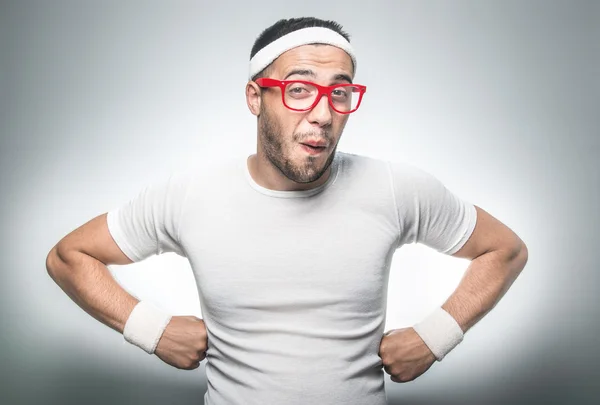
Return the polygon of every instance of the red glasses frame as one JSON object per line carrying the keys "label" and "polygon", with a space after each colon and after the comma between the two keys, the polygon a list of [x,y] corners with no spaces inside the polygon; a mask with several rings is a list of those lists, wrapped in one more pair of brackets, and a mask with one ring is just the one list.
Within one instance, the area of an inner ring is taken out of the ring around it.
{"label": "red glasses frame", "polygon": [[[255,81],[261,87],[278,87],[281,89],[282,101],[285,107],[294,111],[308,111],[314,108],[320,101],[323,95],[327,96],[330,106],[337,112],[341,114],[349,114],[356,111],[360,106],[363,96],[366,91],[366,86],[357,84],[346,83],[342,83],[329,86],[323,86],[313,82],[298,80],[281,80],[269,78],[260,78]],[[318,93],[313,104],[307,108],[303,109],[297,109],[288,106],[285,101],[285,87],[291,83],[299,83],[311,85],[317,88]],[[333,90],[340,87],[356,87],[359,91],[359,98],[356,106],[353,110],[347,111],[340,111],[335,108],[331,96],[332,89]]]}

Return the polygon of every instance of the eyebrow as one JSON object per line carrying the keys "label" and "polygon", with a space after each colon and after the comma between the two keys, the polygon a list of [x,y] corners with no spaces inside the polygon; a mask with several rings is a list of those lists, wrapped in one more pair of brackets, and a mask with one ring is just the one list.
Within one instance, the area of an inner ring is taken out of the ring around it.
{"label": "eyebrow", "polygon": [[[316,76],[315,72],[309,69],[295,69],[291,71],[282,79],[285,80],[289,77],[293,75],[298,75],[309,76],[313,78],[317,77]],[[333,76],[333,81],[338,81],[342,80],[347,82],[352,83],[352,80],[350,76],[346,74],[337,74]]]}

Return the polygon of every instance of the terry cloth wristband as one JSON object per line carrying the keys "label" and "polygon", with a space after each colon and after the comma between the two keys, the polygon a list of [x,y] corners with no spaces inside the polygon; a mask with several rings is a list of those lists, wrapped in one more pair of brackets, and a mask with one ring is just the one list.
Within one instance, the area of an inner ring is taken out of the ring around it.
{"label": "terry cloth wristband", "polygon": [[438,307],[428,316],[423,320],[413,326],[414,329],[433,353],[438,361],[442,360],[448,352],[449,352],[463,340],[464,334],[456,320],[446,311],[442,308]]}
{"label": "terry cloth wristband", "polygon": [[249,72],[249,80],[270,64],[283,53],[293,48],[304,45],[313,44],[326,44],[338,47],[343,50],[351,57],[354,67],[354,72],[356,72],[357,62],[353,48],[346,39],[335,31],[331,29],[323,27],[309,27],[294,31],[285,35],[270,43],[255,54],[250,61]]}
{"label": "terry cloth wristband", "polygon": [[162,311],[147,301],[140,301],[133,309],[124,327],[123,336],[126,341],[141,348],[149,354],[153,354],[158,342],[170,320],[172,316]]}

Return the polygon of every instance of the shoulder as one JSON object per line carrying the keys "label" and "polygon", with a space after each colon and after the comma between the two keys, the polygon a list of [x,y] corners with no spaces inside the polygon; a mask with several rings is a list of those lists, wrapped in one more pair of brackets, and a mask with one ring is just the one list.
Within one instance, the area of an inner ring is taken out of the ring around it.
{"label": "shoulder", "polygon": [[341,156],[340,158],[343,162],[345,167],[360,168],[360,169],[371,168],[390,170],[394,175],[400,179],[407,179],[429,177],[432,175],[424,170],[408,162],[396,159],[385,159],[366,155],[347,152],[336,152]]}
{"label": "shoulder", "polygon": [[353,173],[362,174],[370,176],[375,172],[388,171],[388,165],[387,161],[383,159],[362,154],[337,151],[341,165],[346,173]]}
{"label": "shoulder", "polygon": [[412,187],[416,187],[424,189],[431,188],[438,188],[443,185],[439,178],[432,173],[411,163],[397,160],[388,160],[387,162],[395,184],[397,186]]}

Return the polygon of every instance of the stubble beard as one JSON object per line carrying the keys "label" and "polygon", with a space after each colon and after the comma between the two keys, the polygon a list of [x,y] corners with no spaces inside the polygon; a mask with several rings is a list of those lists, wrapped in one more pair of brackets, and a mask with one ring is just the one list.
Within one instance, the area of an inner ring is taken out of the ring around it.
{"label": "stubble beard", "polygon": [[[261,112],[262,119],[260,122],[259,131],[259,136],[261,140],[263,152],[267,160],[285,176],[291,180],[298,183],[310,183],[316,181],[324,174],[331,164],[335,156],[337,145],[336,144],[322,168],[318,167],[318,157],[307,156],[304,164],[296,165],[289,155],[290,150],[284,150],[282,139],[282,132],[279,123],[274,120],[264,108]],[[294,133],[292,141],[294,146],[301,140],[309,137],[315,133]],[[318,135],[317,138],[323,138],[330,139],[330,131],[325,131],[323,135]]]}

